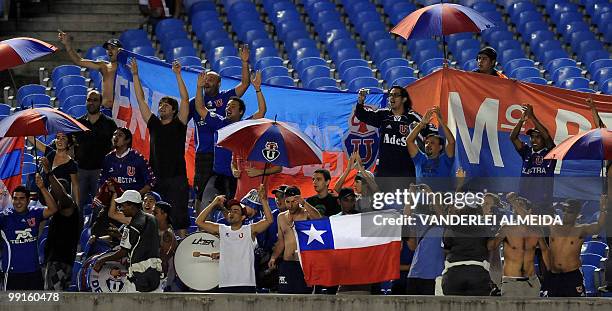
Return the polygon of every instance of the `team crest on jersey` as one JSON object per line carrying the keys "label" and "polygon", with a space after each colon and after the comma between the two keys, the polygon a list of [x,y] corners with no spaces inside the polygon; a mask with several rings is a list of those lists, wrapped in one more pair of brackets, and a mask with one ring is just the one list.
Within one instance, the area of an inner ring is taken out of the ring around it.
{"label": "team crest on jersey", "polygon": [[36,219],[34,218],[29,218],[28,220],[27,218],[27,223],[29,227],[35,227],[36,225]]}
{"label": "team crest on jersey", "polygon": [[406,135],[409,133],[409,128],[408,124],[400,124],[399,127],[399,132],[403,135],[405,136]]}
{"label": "team crest on jersey", "polygon": [[271,162],[277,159],[280,155],[280,153],[278,145],[276,142],[266,142],[265,147],[262,151],[263,157],[269,162]]}
{"label": "team crest on jersey", "polygon": [[136,172],[136,168],[132,166],[128,166],[127,169],[127,174],[128,176],[132,177],[134,176]]}
{"label": "team crest on jersey", "polygon": [[535,157],[534,162],[537,165],[542,165],[543,163],[544,157],[538,155],[538,156]]}
{"label": "team crest on jersey", "polygon": [[[378,129],[363,122],[357,119],[353,109],[353,112],[348,120],[349,126],[348,131],[343,138],[343,147],[345,154],[350,155],[355,150],[359,150],[360,158],[361,156],[365,168],[368,169],[373,166],[377,157],[379,140]],[[372,110],[372,107],[365,106],[366,110]]]}

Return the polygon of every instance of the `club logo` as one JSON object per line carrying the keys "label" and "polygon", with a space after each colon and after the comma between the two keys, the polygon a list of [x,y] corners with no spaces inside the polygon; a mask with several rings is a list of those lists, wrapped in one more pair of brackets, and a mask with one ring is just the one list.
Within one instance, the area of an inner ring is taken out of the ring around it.
{"label": "club logo", "polygon": [[27,218],[27,223],[29,227],[35,227],[36,225],[36,219],[34,218],[29,218],[28,220]]}
{"label": "club logo", "polygon": [[408,134],[408,132],[409,126],[406,124],[400,124],[399,127],[400,134],[404,135],[404,136]]}
{"label": "club logo", "polygon": [[536,156],[534,160],[535,165],[542,165],[543,163],[544,157],[540,156]]}
{"label": "club logo", "polygon": [[[378,129],[358,120],[353,111],[348,121],[349,129],[343,140],[343,147],[345,154],[350,155],[354,150],[358,150],[364,166],[367,169],[371,168],[375,162],[377,157],[379,142],[379,136]],[[365,106],[367,110],[372,110],[372,108]]]}
{"label": "club logo", "polygon": [[128,176],[132,177],[134,176],[136,172],[136,168],[132,166],[128,166],[127,168],[127,172]]}
{"label": "club logo", "polygon": [[125,285],[127,274],[126,267],[117,262],[106,262],[103,266],[100,272],[98,273],[93,270],[93,266],[91,267],[90,276],[90,280],[89,280],[92,292],[122,292],[126,289]]}
{"label": "club logo", "polygon": [[266,142],[265,147],[262,151],[263,156],[268,162],[272,162],[277,159],[280,155],[280,153],[278,145],[276,142]]}

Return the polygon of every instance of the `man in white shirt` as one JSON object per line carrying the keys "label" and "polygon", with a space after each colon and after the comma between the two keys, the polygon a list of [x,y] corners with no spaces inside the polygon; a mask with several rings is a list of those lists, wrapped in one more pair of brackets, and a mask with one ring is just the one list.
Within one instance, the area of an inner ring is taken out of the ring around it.
{"label": "man in white shirt", "polygon": [[[217,196],[198,216],[196,223],[200,229],[212,234],[219,235],[220,239],[220,254],[204,254],[214,259],[219,258],[219,291],[226,293],[255,293],[256,282],[254,266],[254,255],[256,235],[266,230],[274,221],[268,202],[266,188],[261,184],[258,191],[260,201],[263,207],[265,218],[253,224],[243,225],[243,221],[246,217],[245,207],[237,200],[226,201],[225,196]],[[229,226],[212,222],[206,220],[213,210],[225,206],[228,211],[227,219]]]}

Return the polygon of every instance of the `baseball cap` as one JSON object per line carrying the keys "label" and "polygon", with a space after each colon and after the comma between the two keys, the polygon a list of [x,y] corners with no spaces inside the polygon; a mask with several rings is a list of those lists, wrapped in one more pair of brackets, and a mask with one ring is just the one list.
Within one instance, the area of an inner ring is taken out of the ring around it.
{"label": "baseball cap", "polygon": [[[153,197],[153,199],[157,202],[161,201],[161,197],[158,193],[154,191],[149,191],[151,192],[147,192],[144,196],[149,196]],[[164,203],[166,203],[165,201]]]}
{"label": "baseball cap", "polygon": [[493,60],[496,60],[497,56],[497,53],[495,49],[489,46],[483,48],[477,53],[486,55]]}
{"label": "baseball cap", "polygon": [[240,201],[239,203],[243,206],[252,208],[257,210],[261,210],[263,207],[262,203],[260,202],[258,190],[254,189],[251,189]]}
{"label": "baseball cap", "polygon": [[341,199],[351,196],[355,196],[353,189],[349,188],[342,188],[339,192],[338,198]]}
{"label": "baseball cap", "polygon": [[534,128],[530,128],[532,129],[528,129],[526,132],[527,135],[530,136],[534,133],[542,134],[541,133],[538,129]]}
{"label": "baseball cap", "polygon": [[142,203],[142,199],[140,194],[138,191],[134,190],[126,190],[121,197],[115,199],[115,202],[121,204],[127,202],[135,203],[138,204]]}
{"label": "baseball cap", "polygon": [[295,186],[290,186],[285,189],[285,197],[289,197],[299,195],[301,195],[300,189]]}
{"label": "baseball cap", "polygon": [[280,193],[284,194],[286,190],[289,186],[284,184],[279,186],[277,187],[279,188],[272,190],[271,194],[276,194],[280,192]]}
{"label": "baseball cap", "polygon": [[108,41],[103,44],[103,48],[106,49],[110,48],[109,47],[109,46],[113,46],[118,48],[122,48],[122,46],[121,42],[117,39],[113,38],[114,39],[109,39]]}

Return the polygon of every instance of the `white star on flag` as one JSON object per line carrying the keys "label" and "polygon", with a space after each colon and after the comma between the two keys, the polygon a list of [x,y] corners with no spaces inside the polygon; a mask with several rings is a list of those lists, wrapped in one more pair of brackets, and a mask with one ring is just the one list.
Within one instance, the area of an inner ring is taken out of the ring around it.
{"label": "white star on flag", "polygon": [[316,230],[313,224],[311,224],[311,226],[309,230],[302,230],[302,232],[308,235],[308,239],[307,244],[308,245],[315,240],[319,241],[321,244],[325,244],[322,237],[320,236],[324,233],[328,231],[324,230]]}

